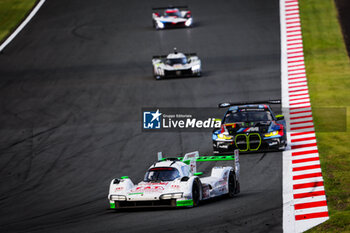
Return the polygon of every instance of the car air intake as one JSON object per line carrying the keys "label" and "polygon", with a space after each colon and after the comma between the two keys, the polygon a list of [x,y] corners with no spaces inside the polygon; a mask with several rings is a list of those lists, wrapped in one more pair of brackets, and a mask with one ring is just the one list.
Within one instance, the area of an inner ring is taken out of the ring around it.
{"label": "car air intake", "polygon": [[148,207],[172,207],[176,206],[176,200],[174,199],[170,199],[168,200],[164,200],[146,201],[122,201],[116,202],[118,207],[121,208],[129,208]]}
{"label": "car air intake", "polygon": [[165,76],[169,77],[184,76],[193,75],[193,73],[191,69],[186,69],[188,70],[165,70]]}
{"label": "car air intake", "polygon": [[261,138],[259,134],[255,133],[254,134],[250,134],[248,137],[249,141],[249,144],[250,150],[258,150],[261,144]]}
{"label": "car air intake", "polygon": [[235,142],[237,148],[241,151],[247,151],[248,149],[247,136],[242,134],[238,135],[236,135]]}

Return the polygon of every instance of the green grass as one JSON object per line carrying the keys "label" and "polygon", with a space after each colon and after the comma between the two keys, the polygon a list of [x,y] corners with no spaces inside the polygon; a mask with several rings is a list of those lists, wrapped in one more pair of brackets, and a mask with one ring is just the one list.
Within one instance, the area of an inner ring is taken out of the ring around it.
{"label": "green grass", "polygon": [[35,4],[37,0],[0,0],[0,42],[1,42],[12,32],[16,29],[16,28],[27,15],[31,9],[32,9]]}
{"label": "green grass", "polygon": [[[322,169],[324,178],[330,216],[330,220],[310,230],[309,232],[350,232],[350,132],[349,127],[350,117],[350,65],[337,16],[335,5],[333,0],[300,0],[300,8],[304,46],[305,60],[311,100],[312,105],[315,110],[313,113]],[[333,107],[343,107],[343,114],[327,114],[326,108],[331,108]],[[328,125],[336,125],[340,132],[337,132]]]}

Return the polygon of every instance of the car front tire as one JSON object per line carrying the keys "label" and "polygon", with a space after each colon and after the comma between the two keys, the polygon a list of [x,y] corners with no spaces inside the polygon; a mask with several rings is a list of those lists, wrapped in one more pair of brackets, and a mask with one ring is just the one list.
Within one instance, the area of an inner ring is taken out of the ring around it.
{"label": "car front tire", "polygon": [[200,182],[196,179],[197,180],[194,180],[192,188],[192,193],[193,207],[195,207],[199,205],[200,199],[200,190],[201,186]]}

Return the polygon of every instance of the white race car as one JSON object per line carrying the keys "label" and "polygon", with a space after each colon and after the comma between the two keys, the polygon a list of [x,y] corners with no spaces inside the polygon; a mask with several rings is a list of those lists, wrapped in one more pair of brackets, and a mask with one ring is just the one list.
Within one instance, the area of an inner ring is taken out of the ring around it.
{"label": "white race car", "polygon": [[[143,181],[135,185],[129,177],[125,176],[120,178],[113,179],[110,184],[108,197],[111,209],[151,207],[196,207],[202,199],[203,200],[223,195],[231,197],[240,192],[239,174],[240,170],[238,150],[236,150],[234,155],[220,156],[199,156],[198,152],[187,153],[184,157],[170,158],[162,158],[161,152],[158,153],[158,161],[151,166],[146,173]],[[204,173],[196,171],[196,162],[201,162],[203,161],[234,161],[233,166],[212,167],[211,176],[201,177]]]}
{"label": "white race car", "polygon": [[181,53],[177,52],[175,48],[173,53],[167,55],[153,56],[152,62],[153,68],[153,73],[154,77],[158,80],[167,77],[179,77],[188,76],[201,77],[201,61],[198,56],[194,53],[184,54],[186,53]]}
{"label": "white race car", "polygon": [[163,14],[162,14],[158,12],[153,12],[152,15],[153,27],[157,29],[171,28],[184,27],[190,27],[192,24],[192,18],[190,10],[189,12],[187,6],[175,6],[169,7],[171,6],[167,7],[152,8],[153,11],[164,10]]}

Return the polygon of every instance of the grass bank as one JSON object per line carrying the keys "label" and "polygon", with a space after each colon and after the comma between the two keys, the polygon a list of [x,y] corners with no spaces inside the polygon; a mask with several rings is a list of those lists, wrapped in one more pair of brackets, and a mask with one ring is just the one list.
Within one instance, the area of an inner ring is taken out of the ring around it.
{"label": "grass bank", "polygon": [[[306,68],[312,105],[315,110],[313,114],[318,144],[330,215],[331,219],[308,232],[350,232],[350,126],[350,65],[341,31],[341,28],[337,18],[337,11],[333,0],[300,0],[300,12],[301,16]],[[332,125],[337,125],[337,129],[330,127]]]}
{"label": "grass bank", "polygon": [[30,11],[34,6],[37,1],[38,0],[0,0],[0,43],[3,42],[6,37],[16,29],[16,28],[29,13]]}

